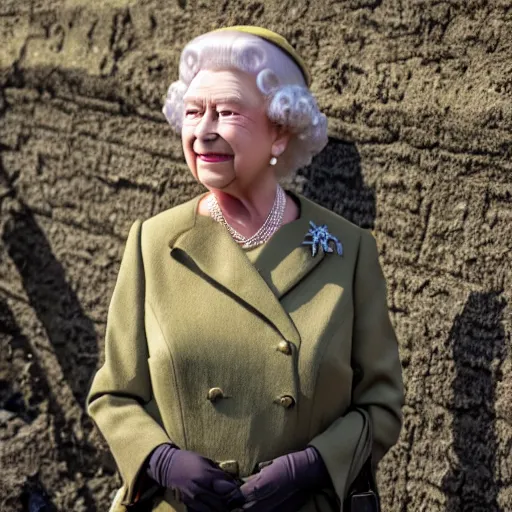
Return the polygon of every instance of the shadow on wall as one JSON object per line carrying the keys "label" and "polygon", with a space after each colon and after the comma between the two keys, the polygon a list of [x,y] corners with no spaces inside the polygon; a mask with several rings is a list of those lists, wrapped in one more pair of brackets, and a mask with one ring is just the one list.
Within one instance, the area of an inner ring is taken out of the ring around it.
{"label": "shadow on wall", "polygon": [[2,239],[9,255],[16,266],[31,306],[44,327],[57,356],[65,378],[80,406],[84,409],[87,390],[97,363],[98,354],[96,334],[94,324],[84,312],[76,295],[67,281],[63,267],[55,257],[43,231],[38,225],[31,211],[23,202],[19,200],[20,210],[12,213],[3,230]]}
{"label": "shadow on wall", "polygon": [[[16,415],[27,423],[31,423],[40,413],[39,406],[44,400],[48,400],[49,410],[54,417],[53,435],[57,436],[60,429],[66,428],[66,416],[56,400],[50,388],[44,371],[34,354],[27,338],[23,335],[11,309],[5,300],[0,296],[0,339],[5,340],[5,348],[10,347],[2,357],[2,364],[7,364],[5,376],[7,381],[1,382],[0,395],[0,409],[10,415]],[[50,498],[39,477],[39,468],[32,463],[28,466],[16,467],[16,478],[12,482],[8,478],[3,482],[14,487],[22,486],[21,499],[22,510],[30,512],[42,510],[46,512],[52,512],[56,510]],[[81,470],[77,467],[78,457],[71,449],[59,450],[59,459],[66,462],[66,467]],[[92,498],[85,493],[81,495],[87,503],[94,505]],[[18,373],[23,373],[24,377],[23,381],[24,385],[20,384]],[[55,443],[59,447],[59,439],[55,439]],[[30,365],[25,364],[29,359]]]}
{"label": "shadow on wall", "polygon": [[315,157],[311,165],[299,171],[298,175],[306,179],[303,191],[303,195],[344,217],[362,228],[373,229],[376,215],[376,199],[374,189],[365,184],[361,169],[361,158],[355,144],[330,137],[327,146],[319,155]]}
{"label": "shadow on wall", "polygon": [[504,361],[506,348],[505,333],[502,323],[504,310],[506,303],[500,296],[500,292],[471,293],[462,313],[457,316],[449,336],[449,344],[452,348],[456,374],[452,384],[454,397],[453,446],[457,460],[452,462],[451,470],[444,479],[442,488],[447,497],[446,512],[482,511],[491,512],[500,510],[497,501],[499,486],[495,478],[495,470],[497,443],[495,431],[495,414],[494,410],[496,382],[501,379],[501,370],[495,366],[495,361]]}
{"label": "shadow on wall", "polygon": [[[29,423],[38,415],[37,405],[44,397],[48,397],[50,411],[54,418],[53,432],[59,460],[65,461],[68,474],[73,475],[77,473],[87,474],[88,470],[95,470],[89,459],[96,459],[93,448],[86,442],[93,427],[92,422],[84,412],[86,394],[96,366],[98,355],[96,335],[93,323],[83,311],[78,299],[67,281],[63,267],[55,257],[43,231],[38,225],[31,210],[18,198],[19,209],[10,213],[2,233],[2,240],[20,276],[31,307],[44,327],[48,337],[53,346],[65,379],[70,387],[81,410],[80,417],[82,440],[76,438],[68,416],[61,408],[53,395],[43,367],[38,360],[38,355],[32,352],[30,344],[21,332],[7,303],[2,300],[0,304],[2,317],[0,328],[3,334],[11,337],[13,341],[24,353],[31,354],[31,369],[34,379],[30,383],[31,391],[37,394],[38,402],[27,404],[21,393],[13,388],[11,396],[2,397],[2,409],[14,413]],[[30,510],[39,510],[34,503],[44,502],[46,495],[39,482],[32,482],[29,476],[22,498],[24,505]],[[85,485],[79,492],[89,510],[96,510],[95,501]]]}

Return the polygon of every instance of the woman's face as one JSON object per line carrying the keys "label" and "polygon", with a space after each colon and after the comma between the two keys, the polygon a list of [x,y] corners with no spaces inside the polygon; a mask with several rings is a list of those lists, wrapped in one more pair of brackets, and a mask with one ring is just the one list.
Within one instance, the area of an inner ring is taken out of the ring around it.
{"label": "woman's face", "polygon": [[194,177],[207,188],[225,189],[229,186],[241,189],[245,189],[266,173],[272,172],[269,162],[273,151],[277,153],[282,152],[275,144],[278,137],[277,127],[271,123],[266,114],[266,107],[263,95],[257,88],[255,77],[240,70],[201,70],[190,84],[185,96],[184,115],[182,130],[182,141],[186,161]]}

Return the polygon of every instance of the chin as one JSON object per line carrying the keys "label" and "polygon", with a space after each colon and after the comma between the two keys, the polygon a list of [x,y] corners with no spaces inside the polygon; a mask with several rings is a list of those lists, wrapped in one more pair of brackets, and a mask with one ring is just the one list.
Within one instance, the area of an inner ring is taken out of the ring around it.
{"label": "chin", "polygon": [[214,188],[222,190],[229,186],[234,180],[235,176],[230,173],[228,175],[219,173],[220,174],[202,171],[198,171],[197,176],[198,181],[207,188],[210,189]]}
{"label": "chin", "polygon": [[224,190],[233,182],[232,178],[228,180],[223,177],[213,178],[215,177],[201,177],[200,174],[198,180],[202,185],[211,190],[212,189]]}

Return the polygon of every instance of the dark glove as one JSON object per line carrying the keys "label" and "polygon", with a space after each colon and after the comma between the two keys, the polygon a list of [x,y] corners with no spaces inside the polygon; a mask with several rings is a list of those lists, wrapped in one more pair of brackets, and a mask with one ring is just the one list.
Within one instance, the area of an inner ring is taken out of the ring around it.
{"label": "dark glove", "polygon": [[294,512],[309,499],[311,492],[331,484],[330,476],[320,455],[314,447],[310,446],[304,450],[285,455],[277,458],[242,485],[240,489],[246,501],[243,508],[252,512],[269,512],[279,509],[280,512]]}
{"label": "dark glove", "polygon": [[181,450],[173,445],[165,443],[159,446],[151,453],[146,471],[149,476],[162,486],[178,491],[182,502],[190,509],[196,512],[225,512],[243,503],[244,499],[239,487],[231,475],[222,470],[212,461],[192,451]]}

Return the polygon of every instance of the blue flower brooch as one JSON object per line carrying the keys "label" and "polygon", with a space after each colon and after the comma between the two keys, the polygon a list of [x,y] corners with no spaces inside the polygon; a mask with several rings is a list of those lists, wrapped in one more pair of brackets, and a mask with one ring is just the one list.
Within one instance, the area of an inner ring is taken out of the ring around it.
{"label": "blue flower brooch", "polygon": [[[320,246],[324,252],[329,253],[333,252],[333,248],[329,246],[329,242],[334,242],[338,255],[343,256],[343,248],[341,242],[335,237],[328,232],[326,225],[317,226],[311,220],[309,223],[311,227],[306,235],[302,245],[311,245],[312,255],[314,258]],[[306,240],[307,236],[312,238],[310,240]]]}

